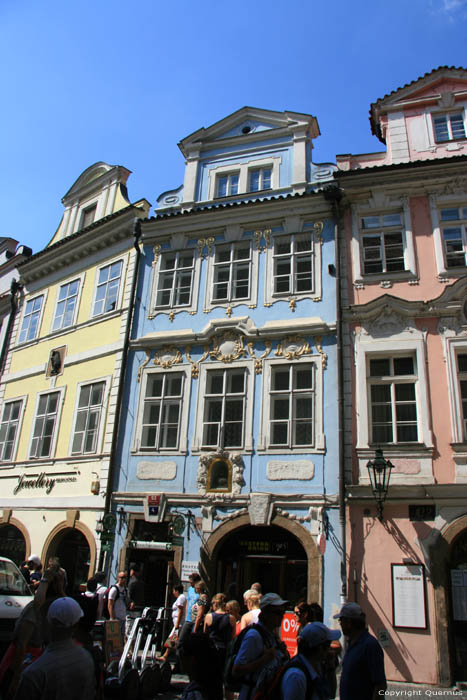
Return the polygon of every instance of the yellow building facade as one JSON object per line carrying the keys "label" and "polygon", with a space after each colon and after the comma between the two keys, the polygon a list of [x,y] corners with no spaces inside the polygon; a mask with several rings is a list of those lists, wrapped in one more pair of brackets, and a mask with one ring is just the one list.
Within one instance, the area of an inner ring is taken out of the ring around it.
{"label": "yellow building facade", "polygon": [[19,266],[20,298],[0,386],[0,553],[18,561],[37,553],[44,564],[53,555],[59,556],[68,573],[69,591],[84,583],[96,568],[99,560],[99,542],[95,529],[105,509],[112,464],[118,413],[119,393],[130,326],[137,269],[139,220],[147,217],[150,205],[145,199],[130,205],[126,191],[126,181],[130,173],[120,166],[98,163],[85,170],[64,197],[64,214],[56,233],[47,247]]}

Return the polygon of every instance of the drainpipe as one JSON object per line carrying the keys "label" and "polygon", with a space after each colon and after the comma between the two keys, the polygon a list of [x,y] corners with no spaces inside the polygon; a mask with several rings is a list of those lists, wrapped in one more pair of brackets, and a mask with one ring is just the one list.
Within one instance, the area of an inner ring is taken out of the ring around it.
{"label": "drainpipe", "polygon": [[0,375],[3,374],[4,367],[9,347],[13,324],[18,307],[17,293],[22,289],[22,285],[17,280],[13,278],[10,287],[10,312],[8,322],[0,355]]}
{"label": "drainpipe", "polygon": [[340,203],[342,192],[339,187],[332,187],[324,191],[325,199],[331,202],[334,217],[336,222],[335,227],[335,259],[337,292],[336,317],[337,366],[338,384],[338,433],[339,455],[338,487],[341,554],[340,574],[341,580],[341,591],[340,600],[341,604],[346,603],[347,595],[346,552],[346,506],[345,499],[346,495],[345,488],[344,427],[344,382],[342,354],[343,350],[342,335],[342,284],[339,239],[339,224],[342,213]]}
{"label": "drainpipe", "polygon": [[[117,397],[117,411],[114,424],[112,437],[107,484],[107,489],[105,498],[104,515],[110,511],[113,485],[116,468],[116,455],[119,431],[122,411],[121,405],[127,365],[127,361],[131,329],[134,312],[137,285],[141,254],[139,244],[141,237],[141,219],[135,218],[133,226],[133,235],[134,239],[133,243],[136,253],[128,311],[127,322],[126,326],[119,383]],[[98,570],[102,570],[104,559],[104,553],[101,548],[99,559]]]}

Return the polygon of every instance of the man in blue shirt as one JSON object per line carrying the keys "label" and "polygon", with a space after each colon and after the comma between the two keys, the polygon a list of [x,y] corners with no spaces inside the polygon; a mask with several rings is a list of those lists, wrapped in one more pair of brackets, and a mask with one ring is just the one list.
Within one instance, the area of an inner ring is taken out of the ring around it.
{"label": "man in blue shirt", "polygon": [[[191,619],[191,615],[192,607],[199,598],[200,594],[196,592],[195,587],[196,583],[200,581],[201,578],[198,572],[193,572],[189,577],[190,585],[185,595],[187,600],[184,613],[185,620],[180,631],[178,639],[178,647],[182,644],[186,636],[192,632],[195,621]],[[179,665],[180,659],[179,652],[177,647],[177,659]]]}
{"label": "man in blue shirt", "polygon": [[280,641],[275,633],[276,629],[280,628],[285,609],[288,602],[275,593],[269,593],[261,597],[260,606],[261,611],[258,624],[249,628],[242,640],[239,650],[234,662],[233,675],[242,680],[242,684],[238,700],[247,700],[254,695],[253,691],[262,670],[268,667],[280,667],[285,661]]}
{"label": "man in blue shirt", "polygon": [[288,665],[281,682],[281,694],[282,700],[329,700],[333,695],[325,684],[322,673],[329,650],[330,641],[339,639],[341,635],[340,630],[331,630],[321,622],[307,623],[301,630],[298,637],[298,653]]}
{"label": "man in blue shirt", "polygon": [[343,605],[338,614],[333,617],[339,620],[343,633],[348,639],[348,646],[342,662],[342,670],[340,684],[340,700],[378,700],[386,689],[386,680],[384,668],[384,658],[383,651],[377,640],[367,631],[365,614],[357,603],[350,602]]}

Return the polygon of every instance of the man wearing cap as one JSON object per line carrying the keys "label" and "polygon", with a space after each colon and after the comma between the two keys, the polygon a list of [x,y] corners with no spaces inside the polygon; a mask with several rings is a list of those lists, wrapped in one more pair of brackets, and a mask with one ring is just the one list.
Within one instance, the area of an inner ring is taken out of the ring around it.
{"label": "man wearing cap", "polygon": [[278,594],[268,593],[261,598],[260,605],[261,612],[259,616],[258,624],[249,628],[242,641],[233,665],[233,675],[242,680],[242,684],[238,700],[247,700],[253,696],[253,691],[261,671],[267,666],[277,666],[278,670],[285,662],[286,658],[281,647],[281,643],[275,633],[276,628],[280,627],[288,601],[282,599]]}
{"label": "man wearing cap", "polygon": [[335,695],[332,689],[327,687],[322,676],[322,672],[331,641],[339,639],[341,635],[340,630],[332,630],[320,622],[313,622],[305,625],[301,630],[298,637],[298,654],[290,661],[281,681],[281,694],[282,700],[327,700]]}
{"label": "man wearing cap", "polygon": [[342,670],[340,684],[340,700],[376,700],[386,691],[386,680],[384,668],[384,656],[383,651],[376,638],[369,633],[366,627],[366,620],[365,615],[358,603],[350,602],[344,604],[339,612],[333,617],[339,620],[343,633],[348,639],[348,646],[342,662]]}
{"label": "man wearing cap", "polygon": [[127,637],[130,635],[135,619],[141,617],[144,608],[145,600],[145,585],[142,578],[140,565],[137,563],[130,564],[130,578],[128,588],[128,608],[126,618],[126,628],[125,632]]}
{"label": "man wearing cap", "polygon": [[50,641],[40,658],[29,666],[22,673],[15,700],[84,700],[93,700],[95,696],[95,673],[93,660],[88,652],[74,643],[72,639],[73,626],[78,623],[83,613],[78,603],[73,599],[65,597],[56,599],[49,607],[47,618],[50,634]]}

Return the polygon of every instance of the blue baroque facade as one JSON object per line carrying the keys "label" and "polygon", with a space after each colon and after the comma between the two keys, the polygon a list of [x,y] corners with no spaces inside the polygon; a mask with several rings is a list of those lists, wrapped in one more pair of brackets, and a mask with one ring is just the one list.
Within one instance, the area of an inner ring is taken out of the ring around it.
{"label": "blue baroque facade", "polygon": [[255,581],[295,602],[301,595],[324,604],[326,621],[339,601],[339,565],[338,471],[339,465],[336,321],[335,232],[332,203],[334,165],[312,163],[313,140],[320,134],[317,122],[311,115],[244,108],[207,128],[196,131],[178,144],[186,161],[184,185],[159,196],[155,217],[141,223],[141,259],[123,402],[113,507],[120,516],[113,560],[114,570],[133,561],[144,562],[149,602],[164,603],[168,579],[184,578],[196,563],[212,594],[221,590],[237,597]]}

